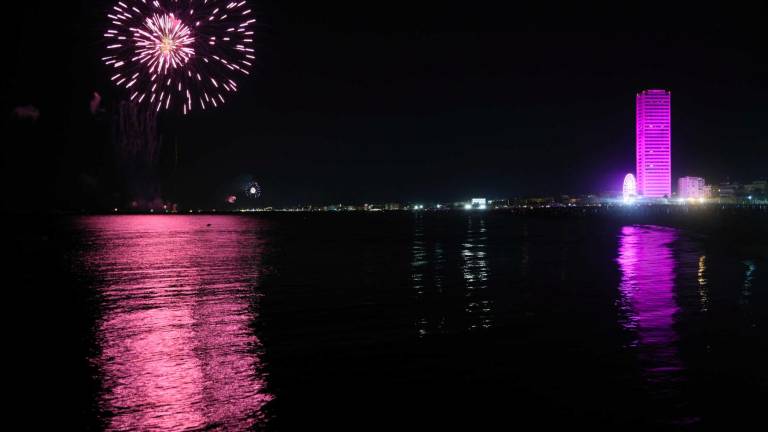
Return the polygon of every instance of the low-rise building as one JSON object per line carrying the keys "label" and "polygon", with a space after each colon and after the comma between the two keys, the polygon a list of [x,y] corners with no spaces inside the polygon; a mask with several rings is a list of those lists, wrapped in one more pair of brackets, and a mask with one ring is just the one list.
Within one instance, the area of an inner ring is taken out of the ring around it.
{"label": "low-rise building", "polygon": [[700,177],[692,177],[688,176],[679,178],[678,183],[678,197],[685,199],[693,199],[706,198],[705,193],[705,180]]}

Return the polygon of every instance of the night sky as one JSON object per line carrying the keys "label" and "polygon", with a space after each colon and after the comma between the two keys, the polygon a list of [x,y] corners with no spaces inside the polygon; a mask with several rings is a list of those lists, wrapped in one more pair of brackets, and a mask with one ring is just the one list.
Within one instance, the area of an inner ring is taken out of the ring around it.
{"label": "night sky", "polygon": [[[175,200],[187,206],[215,205],[249,175],[263,184],[263,205],[459,200],[473,196],[500,197],[617,191],[624,173],[634,170],[634,96],[645,87],[672,90],[673,176],[696,175],[715,183],[728,179],[747,182],[768,176],[768,59],[767,6],[708,6],[700,3],[673,11],[670,4],[634,3],[630,12],[617,2],[613,11],[576,2],[570,8],[548,2],[539,9],[499,2],[341,2],[250,0],[258,14],[257,65],[249,80],[224,107],[182,119],[164,118],[165,130],[179,145],[179,166],[174,182]],[[104,15],[111,2],[81,0],[56,4],[24,2],[11,7],[6,45],[12,53],[4,68],[3,110],[31,103],[41,110],[39,124],[3,139],[5,205],[43,200],[56,207],[89,206],[77,196],[82,172],[92,173],[90,182],[100,182],[104,162],[86,120],[91,92],[102,93],[106,107],[124,95],[110,86],[107,69],[98,60],[103,54]]]}

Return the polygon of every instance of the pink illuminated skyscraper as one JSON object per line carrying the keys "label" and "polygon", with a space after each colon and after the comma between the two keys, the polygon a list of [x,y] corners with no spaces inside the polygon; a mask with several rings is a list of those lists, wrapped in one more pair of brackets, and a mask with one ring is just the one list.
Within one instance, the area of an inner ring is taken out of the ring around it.
{"label": "pink illuminated skyscraper", "polygon": [[670,197],[672,192],[671,187],[671,93],[665,90],[644,90],[637,94],[636,103],[636,159],[637,193],[641,196],[653,198]]}

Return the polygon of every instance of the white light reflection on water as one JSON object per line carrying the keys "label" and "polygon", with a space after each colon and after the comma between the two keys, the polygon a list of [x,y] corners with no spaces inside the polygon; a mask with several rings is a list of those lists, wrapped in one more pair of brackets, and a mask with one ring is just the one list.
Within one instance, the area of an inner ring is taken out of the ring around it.
{"label": "white light reflection on water", "polygon": [[485,219],[474,220],[469,217],[467,228],[466,238],[461,251],[463,276],[466,292],[466,302],[465,311],[469,318],[469,330],[493,327],[493,301],[487,294],[489,273],[487,251],[488,236]]}
{"label": "white light reflection on water", "polygon": [[445,311],[441,306],[444,301],[443,283],[445,259],[443,249],[440,241],[427,242],[423,218],[418,218],[415,223],[414,239],[411,248],[412,253],[411,270],[411,280],[415,293],[419,312],[415,324],[418,336],[423,337],[432,334],[442,333],[445,329],[446,320]]}

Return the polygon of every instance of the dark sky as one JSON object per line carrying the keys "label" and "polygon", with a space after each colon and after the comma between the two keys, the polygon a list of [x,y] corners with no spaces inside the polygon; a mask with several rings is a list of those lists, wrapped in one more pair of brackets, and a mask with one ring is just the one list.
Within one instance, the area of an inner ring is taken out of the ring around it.
{"label": "dark sky", "polygon": [[[263,203],[275,204],[431,200],[459,200],[474,196],[503,197],[526,195],[598,192],[618,188],[624,173],[634,170],[634,95],[643,88],[665,88],[672,91],[673,121],[673,176],[700,175],[712,181],[733,180],[747,181],[768,176],[768,66],[766,6],[692,4],[673,9],[672,3],[635,3],[631,12],[617,2],[612,10],[572,1],[569,7],[547,1],[540,9],[511,2],[361,2],[250,0],[258,14],[257,67],[240,94],[222,108],[182,120],[168,119],[180,147],[180,173],[175,181],[179,199],[189,206],[215,203],[244,176],[254,176],[264,187]],[[69,161],[62,152],[76,151],[82,131],[70,125],[95,89],[105,96],[105,104],[122,96],[108,84],[101,62],[104,11],[111,3],[81,0],[50,6],[26,1],[14,7],[7,44],[13,47],[10,78],[4,81],[4,110],[31,102],[63,132],[48,135],[42,153],[53,155],[46,161],[14,161],[12,165],[30,167],[29,176],[67,175]],[[65,188],[57,193],[60,200],[70,192]]]}

